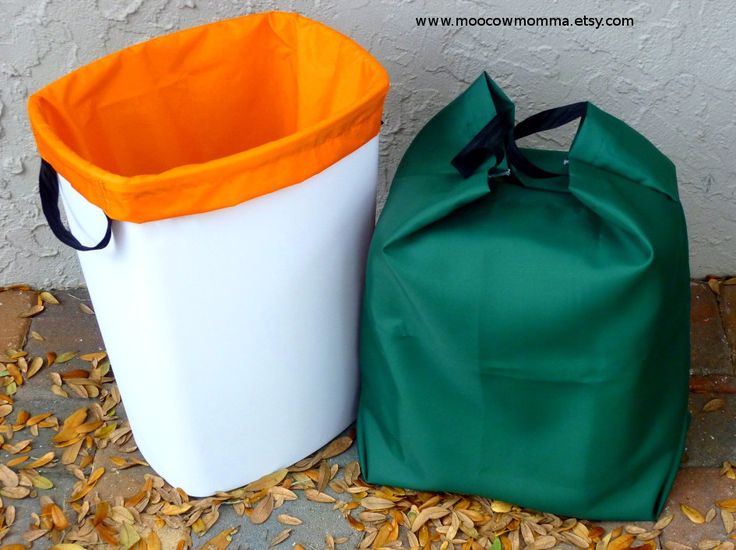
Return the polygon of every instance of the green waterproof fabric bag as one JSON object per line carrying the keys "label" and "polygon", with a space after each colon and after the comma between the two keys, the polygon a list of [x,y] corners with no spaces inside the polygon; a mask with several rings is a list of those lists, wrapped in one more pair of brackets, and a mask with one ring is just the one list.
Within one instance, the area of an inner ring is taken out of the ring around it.
{"label": "green waterproof fabric bag", "polygon": [[[689,317],[689,275],[686,224],[678,196],[675,168],[667,158],[635,130],[587,102],[536,114],[513,128],[514,105],[485,73],[422,129],[403,157],[375,232],[368,259],[360,351],[362,385],[357,426],[360,461],[364,476],[370,483],[483,495],[544,511],[593,519],[646,520],[656,518],[665,502],[680,461],[688,423]],[[518,149],[514,140],[580,118],[570,151]]]}

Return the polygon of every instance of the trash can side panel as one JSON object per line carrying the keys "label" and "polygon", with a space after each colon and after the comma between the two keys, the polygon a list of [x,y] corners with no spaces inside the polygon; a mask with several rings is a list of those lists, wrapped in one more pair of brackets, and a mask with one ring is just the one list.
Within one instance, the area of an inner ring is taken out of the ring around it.
{"label": "trash can side panel", "polygon": [[[169,481],[196,496],[238,486],[312,453],[354,420],[357,384],[357,324],[366,250],[373,227],[378,158],[377,137],[331,167],[304,182],[230,208],[203,214],[141,224],[115,222],[111,248],[79,255],[135,438],[149,463]],[[69,222],[83,218],[77,211]]]}

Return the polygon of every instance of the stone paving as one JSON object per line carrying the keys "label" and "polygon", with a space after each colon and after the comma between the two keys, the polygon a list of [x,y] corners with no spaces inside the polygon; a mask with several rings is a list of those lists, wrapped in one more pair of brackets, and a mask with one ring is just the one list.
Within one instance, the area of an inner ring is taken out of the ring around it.
{"label": "stone paving", "polygon": [[[674,520],[657,542],[660,547],[670,541],[696,548],[703,540],[727,541],[719,514],[709,523],[695,525],[680,512],[680,503],[688,504],[706,514],[716,500],[736,497],[736,482],[719,474],[722,461],[736,461],[736,382],[733,359],[736,348],[736,286],[722,286],[718,295],[704,282],[692,282],[692,377],[690,406],[692,422],[682,466],[665,512],[674,514]],[[32,355],[45,356],[47,351],[76,351],[87,353],[104,349],[94,316],[81,310],[80,305],[90,303],[85,289],[53,292],[62,305],[49,305],[44,312],[30,319],[18,317],[36,303],[36,292],[19,290],[0,291],[0,343],[4,349],[19,349],[22,345]],[[304,524],[294,527],[291,537],[279,547],[290,548],[297,542],[312,550],[325,548],[325,537],[329,534],[336,538],[348,537],[338,548],[355,549],[361,538],[330,505],[316,503],[300,498],[286,504],[278,511],[305,519]],[[247,518],[236,515],[231,506],[222,506],[218,523],[203,538],[193,537],[193,548],[207,548],[206,541],[227,527],[237,527],[230,548],[255,550],[268,548],[270,540],[285,527],[275,520],[276,513],[262,525],[251,525]],[[48,373],[42,372],[19,388],[15,398],[15,411],[26,410],[32,415],[52,410],[62,420],[86,401],[71,394],[67,400],[51,393]],[[111,452],[103,450],[96,453],[92,467],[105,466],[107,470],[96,489],[103,497],[129,496],[141,488],[145,474],[153,471],[143,466],[115,472],[110,462]],[[56,485],[51,491],[44,491],[72,517],[67,502],[75,479],[58,466],[43,472]],[[2,544],[23,543],[21,533],[27,529],[31,513],[39,509],[38,499],[13,500],[17,510],[16,523]],[[51,448],[52,430],[41,430],[39,437],[34,439],[32,457],[38,457]],[[183,534],[167,527],[157,529],[163,548],[175,548]],[[355,446],[332,461],[343,465],[357,459]],[[715,398],[723,399],[726,405],[718,411],[704,412],[703,405]],[[80,361],[75,360],[52,367],[60,373],[82,366]],[[38,540],[33,548],[48,548],[52,543]],[[33,330],[45,338],[42,342],[28,336]],[[2,450],[0,461],[4,463],[13,456]],[[618,524],[601,524],[607,529],[615,528]],[[639,523],[644,529],[651,529],[651,523]],[[22,432],[15,435],[13,441],[22,438]]]}

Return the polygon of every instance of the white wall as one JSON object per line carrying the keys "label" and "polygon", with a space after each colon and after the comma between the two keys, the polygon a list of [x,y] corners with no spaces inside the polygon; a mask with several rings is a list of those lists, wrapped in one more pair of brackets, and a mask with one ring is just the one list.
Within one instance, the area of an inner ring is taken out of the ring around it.
{"label": "white wall", "polygon": [[[579,100],[590,100],[639,129],[676,162],[690,230],[692,274],[736,273],[736,37],[736,3],[731,0],[676,0],[492,1],[468,0],[453,2],[434,0],[397,2],[386,0],[245,1],[223,0],[0,0],[0,252],[0,284],[19,281],[45,286],[74,286],[82,281],[76,257],[53,238],[40,213],[36,190],[38,160],[26,116],[25,102],[28,94],[67,72],[106,53],[172,30],[251,12],[277,8],[296,11],[322,21],[355,38],[382,61],[392,76],[392,90],[386,107],[382,152],[383,194],[407,143],[423,123],[485,68],[519,104],[519,118],[537,110]],[[473,16],[633,16],[634,28],[417,28],[414,17],[428,15]]]}

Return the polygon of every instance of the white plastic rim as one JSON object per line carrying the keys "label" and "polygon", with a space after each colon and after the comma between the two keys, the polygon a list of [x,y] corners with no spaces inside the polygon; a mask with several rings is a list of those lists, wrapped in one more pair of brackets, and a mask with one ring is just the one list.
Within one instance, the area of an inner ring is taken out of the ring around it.
{"label": "white plastic rim", "polygon": [[[139,224],[114,221],[111,243],[104,250],[79,253],[80,262],[134,436],[145,459],[168,482],[194,496],[204,496],[238,487],[311,454],[354,421],[358,382],[358,323],[367,248],[374,223],[379,144],[377,137],[330,167],[301,183],[223,210]],[[61,195],[71,230],[84,245],[95,244],[105,232],[105,216],[59,175]]]}

